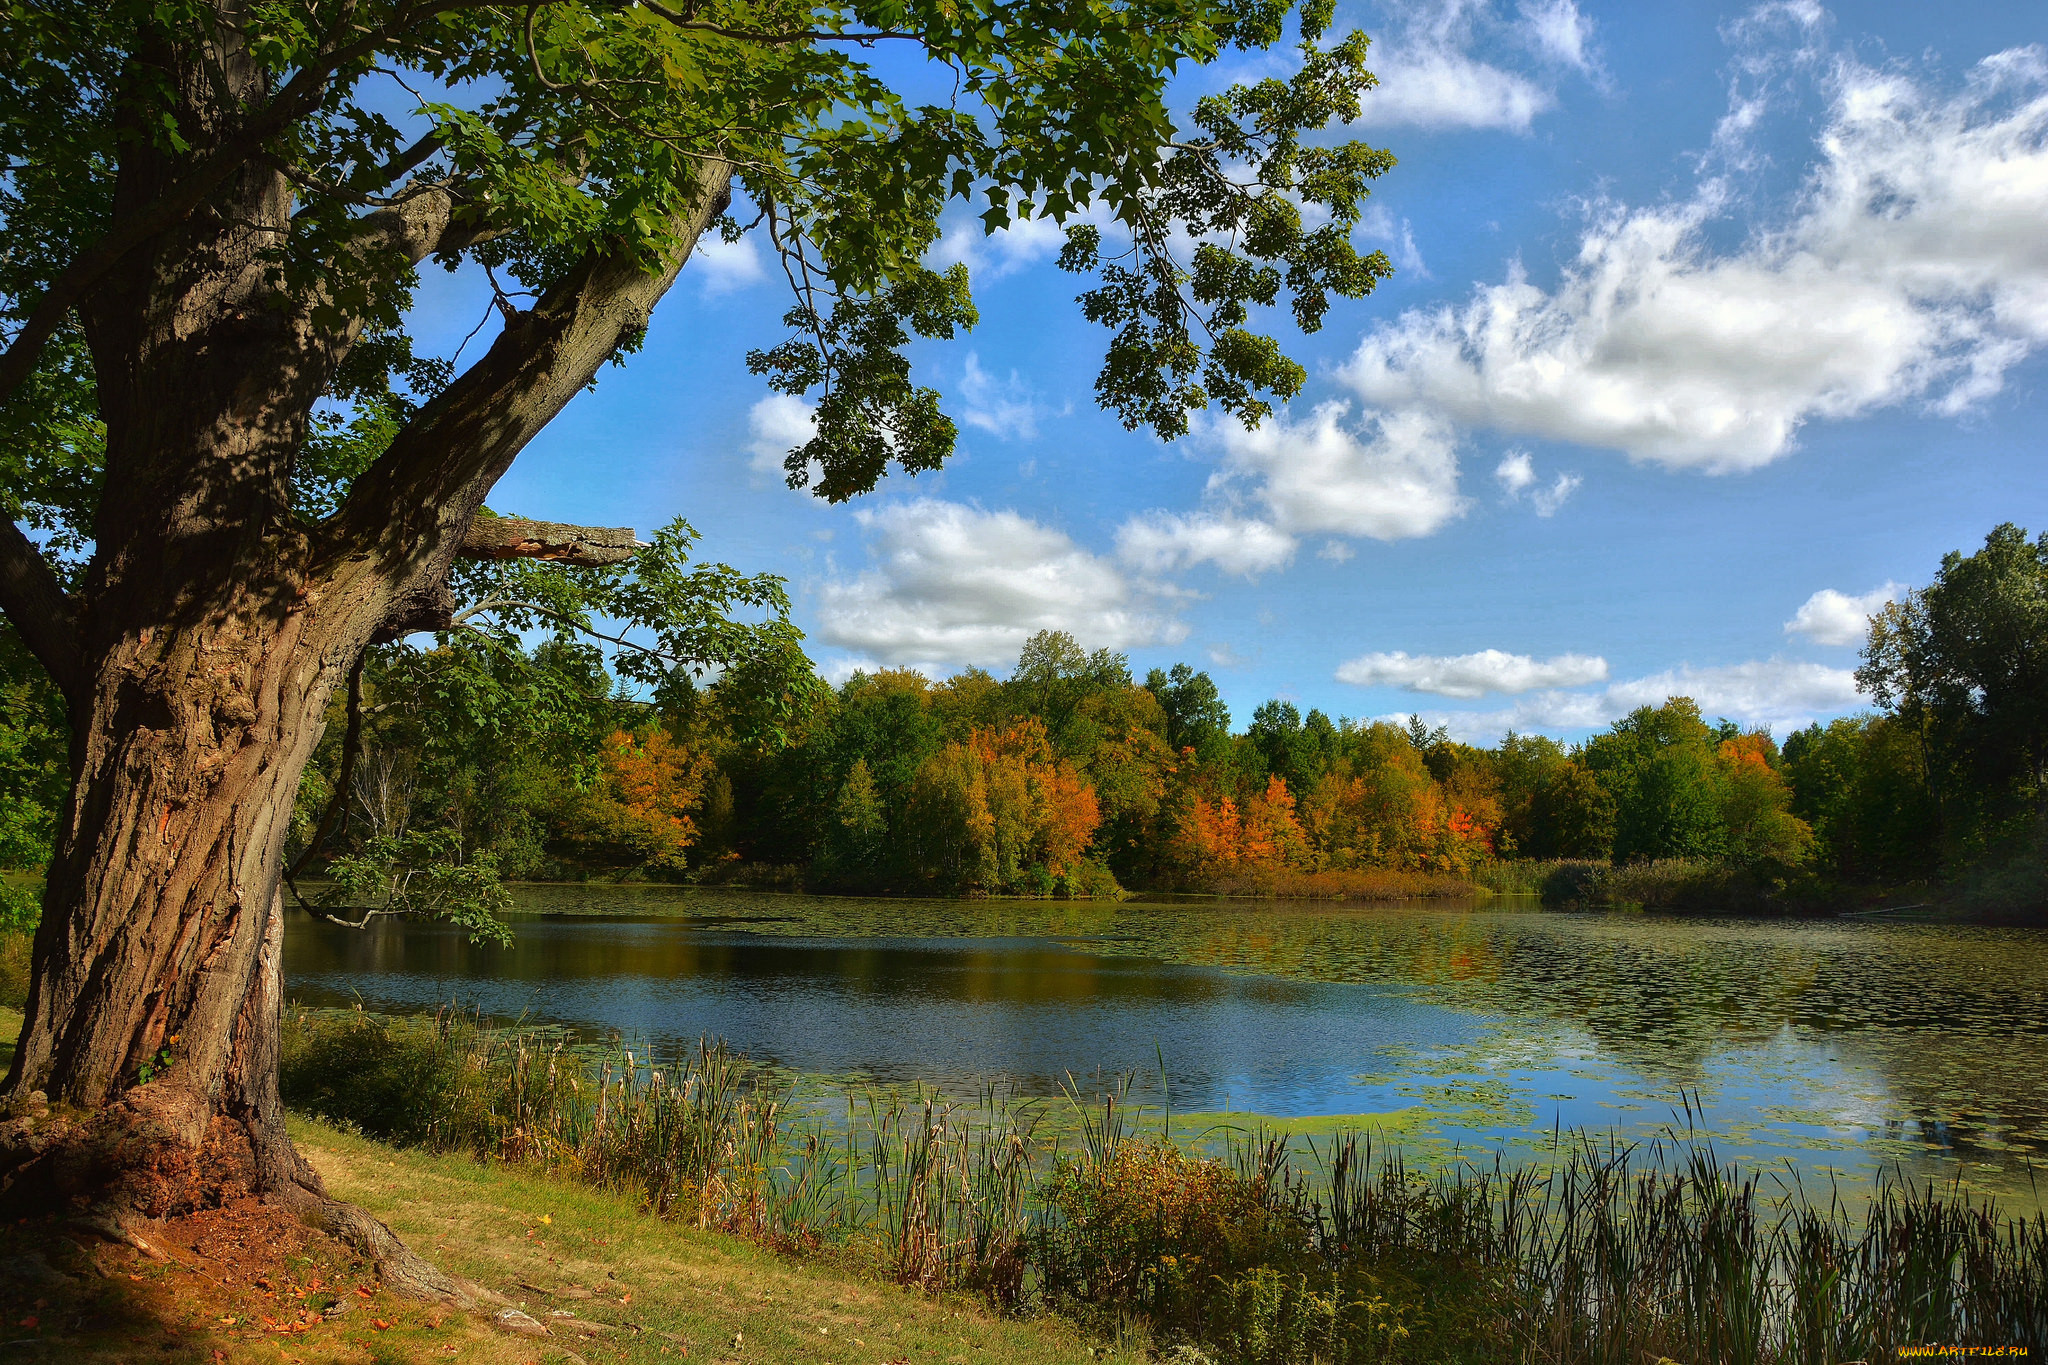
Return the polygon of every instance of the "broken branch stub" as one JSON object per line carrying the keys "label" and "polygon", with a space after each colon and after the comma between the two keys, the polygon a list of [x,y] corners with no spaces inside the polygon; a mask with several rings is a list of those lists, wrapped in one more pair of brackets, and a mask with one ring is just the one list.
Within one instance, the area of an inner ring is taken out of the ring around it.
{"label": "broken branch stub", "polygon": [[638,541],[632,528],[597,528],[502,517],[479,517],[473,520],[466,534],[460,552],[463,557],[496,559],[533,558],[586,567],[614,564],[629,560],[645,543]]}

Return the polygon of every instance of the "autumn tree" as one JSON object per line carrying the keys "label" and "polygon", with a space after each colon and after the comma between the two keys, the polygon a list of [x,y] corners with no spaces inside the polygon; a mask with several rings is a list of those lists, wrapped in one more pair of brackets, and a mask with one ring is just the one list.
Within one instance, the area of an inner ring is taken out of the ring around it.
{"label": "autumn tree", "polygon": [[1042,722],[1031,718],[998,730],[977,730],[964,742],[949,743],[925,763],[913,785],[906,811],[907,836],[925,873],[956,889],[1051,891],[1079,870],[1100,821],[1100,807],[1091,785],[1052,747]]}
{"label": "autumn tree", "polygon": [[709,755],[674,741],[659,724],[647,723],[633,731],[615,730],[600,750],[601,773],[589,791],[579,795],[566,811],[565,832],[579,861],[595,867],[642,867],[665,871],[681,871],[699,834],[699,815],[713,766]]}
{"label": "autumn tree", "polygon": [[[837,500],[870,488],[890,464],[930,470],[950,452],[955,429],[903,356],[912,337],[948,337],[974,321],[965,272],[924,266],[948,198],[972,202],[988,229],[1042,216],[1067,225],[1060,265],[1084,275],[1083,311],[1110,331],[1097,397],[1127,423],[1174,437],[1208,405],[1250,422],[1299,389],[1305,373],[1249,325],[1253,309],[1282,304],[1303,329],[1389,272],[1349,243],[1385,154],[1317,133],[1360,114],[1365,38],[1330,35],[1327,0],[1297,10],[1297,42],[1249,85],[1214,85],[1183,114],[1167,103],[1176,72],[1283,41],[1286,7],[1258,0],[858,5],[580,0],[508,6],[463,0],[59,0],[0,11],[0,206],[9,248],[0,258],[0,416],[11,518],[0,532],[0,607],[63,697],[72,738],[22,1034],[5,1092],[45,1091],[80,1114],[0,1153],[7,1200],[91,1195],[112,1215],[171,1211],[246,1184],[372,1246],[397,1284],[455,1293],[358,1212],[330,1202],[287,1138],[277,1094],[281,859],[302,774],[332,696],[372,640],[449,620],[448,573],[473,535],[484,553],[509,547],[475,513],[513,458],[609,361],[629,355],[705,233],[763,233],[794,287],[787,339],[747,358],[774,387],[814,401],[817,435],[788,455],[789,481]],[[489,285],[496,330],[466,369],[416,351],[404,325],[421,268],[469,262]],[[869,59],[878,45],[907,56],[884,70]]]}

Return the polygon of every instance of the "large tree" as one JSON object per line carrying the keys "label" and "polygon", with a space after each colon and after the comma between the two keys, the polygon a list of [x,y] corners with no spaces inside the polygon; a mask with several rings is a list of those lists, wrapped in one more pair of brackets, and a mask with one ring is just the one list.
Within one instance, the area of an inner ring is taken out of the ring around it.
{"label": "large tree", "polygon": [[[23,1033],[6,1094],[46,1091],[58,1114],[0,1154],[9,1199],[95,1191],[112,1212],[166,1213],[247,1186],[376,1242],[387,1234],[328,1201],[286,1138],[277,1093],[281,860],[295,794],[334,690],[373,639],[448,620],[447,578],[486,494],[521,449],[606,363],[636,349],[653,310],[707,232],[762,234],[794,289],[786,341],[746,358],[772,385],[815,402],[817,436],[789,454],[790,482],[838,500],[870,488],[888,464],[928,470],[949,453],[955,431],[903,355],[913,336],[944,337],[974,321],[965,272],[924,265],[948,200],[966,201],[989,229],[1047,217],[1066,228],[1060,264],[1083,275],[1082,310],[1110,333],[1097,395],[1127,423],[1175,436],[1207,405],[1252,422],[1300,387],[1303,372],[1254,327],[1253,310],[1285,304],[1303,330],[1389,272],[1350,244],[1369,182],[1392,164],[1385,152],[1312,135],[1359,113],[1365,38],[1329,35],[1330,1],[1273,0],[133,0],[43,0],[0,7],[0,324],[0,460],[11,518],[0,532],[0,607],[65,698],[72,741]],[[495,337],[465,369],[415,351],[404,327],[421,268],[469,262],[496,300]],[[1172,108],[1177,73],[1288,43],[1242,68],[1267,74]]]}

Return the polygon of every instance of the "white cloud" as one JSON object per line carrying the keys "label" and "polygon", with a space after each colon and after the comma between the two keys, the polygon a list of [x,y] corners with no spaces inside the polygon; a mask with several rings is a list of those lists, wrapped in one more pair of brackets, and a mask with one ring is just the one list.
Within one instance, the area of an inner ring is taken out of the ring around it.
{"label": "white cloud", "polygon": [[1458,491],[1458,466],[1454,434],[1448,425],[1424,412],[1366,412],[1357,424],[1347,422],[1349,404],[1336,400],[1319,405],[1301,422],[1282,411],[1249,432],[1231,421],[1218,425],[1226,456],[1224,469],[1211,482],[1218,491],[1242,481],[1251,484],[1251,496],[1265,505],[1272,524],[1287,535],[1328,534],[1390,540],[1428,536],[1466,511],[1467,501]]}
{"label": "white cloud", "polygon": [[1520,7],[1520,25],[1532,49],[1549,59],[1589,75],[1597,74],[1597,66],[1592,51],[1592,24],[1572,0],[1525,0]]}
{"label": "white cloud", "polygon": [[1362,121],[1374,125],[1408,125],[1426,128],[1472,128],[1527,133],[1536,116],[1554,105],[1552,94],[1528,78],[1477,59],[1450,44],[1428,41],[1391,46],[1372,63],[1381,84],[1368,99]]}
{"label": "white cloud", "polygon": [[1579,487],[1583,480],[1577,474],[1560,474],[1548,489],[1538,490],[1531,495],[1531,506],[1539,518],[1548,518],[1553,516]]}
{"label": "white cloud", "polygon": [[[1649,209],[1597,205],[1572,262],[1554,289],[1534,285],[1519,264],[1461,306],[1411,312],[1366,337],[1345,372],[1363,398],[1388,407],[1419,408],[1456,422],[1616,449],[1672,467],[1725,473],[1758,467],[1786,454],[1806,421],[1847,418],[1918,399],[1943,412],[1962,411],[1998,390],[2008,369],[2048,340],[2048,113],[2048,50],[2027,47],[1982,61],[1960,93],[1940,98],[1897,72],[1835,62],[1817,163],[1785,222],[1728,251],[1710,245],[1708,228],[1734,204],[1724,181],[1705,179],[1689,201]],[[1734,142],[1751,135],[1753,112],[1720,136]]]}
{"label": "white cloud", "polygon": [[1861,644],[1867,635],[1869,618],[1887,603],[1898,599],[1907,589],[1903,584],[1888,582],[1877,589],[1858,595],[1849,595],[1833,589],[1823,589],[1812,594],[1783,628],[1787,635],[1800,634],[1822,645],[1841,646]]}
{"label": "white cloud", "polygon": [[[1318,405],[1304,421],[1279,411],[1251,431],[1228,419],[1209,427],[1224,449],[1223,467],[1208,482],[1212,509],[1185,515],[1156,510],[1132,516],[1117,532],[1121,557],[1143,572],[1157,573],[1211,561],[1226,572],[1250,575],[1288,565],[1302,536],[1368,537],[1387,541],[1428,536],[1465,511],[1469,501],[1459,493],[1457,452],[1450,427],[1424,413],[1365,413],[1357,423],[1349,422],[1349,403],[1335,401]],[[1341,564],[1353,551],[1335,539],[1326,542],[1318,555]],[[1262,504],[1264,516],[1245,512],[1245,503]]]}
{"label": "white cloud", "polygon": [[1532,458],[1527,452],[1513,451],[1505,456],[1496,468],[1495,477],[1511,500],[1517,498],[1537,481]]}
{"label": "white cloud", "polygon": [[[978,283],[998,279],[1054,257],[1064,244],[1066,227],[1047,217],[1018,220],[990,234],[978,216],[958,211],[947,215],[939,241],[931,248],[930,259],[936,269],[964,262]],[[1097,205],[1068,217],[1068,225],[1084,222],[1109,227],[1109,215]]]}
{"label": "white cloud", "polygon": [[842,686],[857,672],[873,674],[887,666],[864,656],[842,656],[820,659],[818,666],[820,674],[826,682],[835,688]]}
{"label": "white cloud", "polygon": [[1004,380],[999,381],[982,369],[977,353],[970,351],[966,357],[963,375],[958,391],[961,421],[1006,440],[1013,438],[1030,439],[1037,435],[1036,419],[1037,408],[1020,376],[1014,371]]}
{"label": "white cloud", "polygon": [[1726,716],[1750,724],[1776,724],[1852,707],[1859,701],[1852,670],[1774,659],[1699,669],[1688,665],[1610,686],[1606,693],[1606,702],[1616,716],[1643,705],[1658,705],[1671,696],[1693,696],[1707,717]]}
{"label": "white cloud", "polygon": [[1454,736],[1469,742],[1491,742],[1510,729],[1520,732],[1585,730],[1606,726],[1639,706],[1656,706],[1673,696],[1693,697],[1705,718],[1727,717],[1743,725],[1781,731],[1856,709],[1862,702],[1852,671],[1815,664],[1774,659],[1711,667],[1685,665],[1648,676],[1616,682],[1596,691],[1545,691],[1521,699],[1510,708],[1489,711],[1446,711],[1421,713],[1426,723],[1446,725]]}
{"label": "white cloud", "polygon": [[1142,572],[1160,574],[1206,561],[1215,563],[1223,572],[1248,576],[1283,567],[1292,560],[1296,549],[1295,539],[1262,520],[1231,515],[1200,512],[1185,516],[1155,511],[1132,517],[1117,532],[1118,552],[1123,561]]}
{"label": "white cloud", "polygon": [[1245,656],[1240,654],[1227,643],[1211,644],[1206,651],[1212,664],[1218,667],[1227,668],[1240,667],[1250,662]]}
{"label": "white cloud", "polygon": [[752,236],[745,236],[734,242],[728,242],[714,232],[700,238],[694,254],[705,295],[716,295],[738,291],[761,281],[766,273]]}
{"label": "white cloud", "polygon": [[1026,637],[1041,629],[1067,629],[1091,649],[1174,642],[1186,631],[1108,562],[1076,546],[1065,534],[1010,511],[993,512],[931,498],[855,512],[856,519],[869,534],[874,567],[852,578],[828,580],[818,588],[821,640],[891,666],[1000,665],[1013,661]]}
{"label": "white cloud", "polygon": [[1508,20],[1487,0],[1437,0],[1407,8],[1398,22],[1375,42],[1372,65],[1380,85],[1366,100],[1361,121],[1377,126],[1399,124],[1429,128],[1492,129],[1527,134],[1535,118],[1556,105],[1556,94],[1546,83],[1507,64],[1531,53],[1553,69],[1562,65],[1599,80],[1591,23],[1571,0],[1524,0],[1517,20]]}
{"label": "white cloud", "polygon": [[1346,542],[1332,539],[1325,542],[1317,551],[1317,557],[1336,564],[1342,564],[1354,558],[1356,553]]}
{"label": "white cloud", "polygon": [[782,474],[785,468],[784,462],[790,451],[809,442],[816,434],[814,406],[799,397],[777,393],[769,395],[756,402],[749,411],[749,465],[755,472]]}
{"label": "white cloud", "polygon": [[1367,654],[1340,664],[1335,675],[1338,681],[1361,686],[1397,686],[1409,691],[1458,698],[1476,698],[1490,693],[1515,694],[1537,690],[1574,687],[1607,679],[1608,663],[1598,656],[1563,654],[1545,660],[1490,649],[1460,656],[1410,655],[1401,651]]}
{"label": "white cloud", "polygon": [[1383,205],[1373,204],[1367,206],[1354,231],[1354,237],[1368,244],[1385,244],[1397,271],[1419,276],[1425,279],[1431,278],[1415,240],[1412,224],[1406,217],[1397,218]]}

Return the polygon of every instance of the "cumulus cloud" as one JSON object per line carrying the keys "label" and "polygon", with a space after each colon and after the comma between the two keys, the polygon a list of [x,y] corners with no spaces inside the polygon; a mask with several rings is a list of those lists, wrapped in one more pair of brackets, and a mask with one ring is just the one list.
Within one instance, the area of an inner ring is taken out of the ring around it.
{"label": "cumulus cloud", "polygon": [[790,451],[809,442],[816,434],[814,406],[799,397],[777,393],[769,395],[756,402],[749,411],[749,465],[755,472],[780,474],[785,470],[784,462]]}
{"label": "cumulus cloud", "polygon": [[1280,412],[1250,432],[1231,422],[1220,425],[1226,465],[1213,482],[1218,489],[1248,483],[1251,497],[1263,504],[1272,523],[1286,534],[1331,534],[1389,541],[1427,536],[1465,512],[1468,501],[1459,493],[1456,443],[1452,428],[1425,412],[1368,412],[1351,422],[1348,403],[1333,400],[1316,406],[1304,421]]}
{"label": "cumulus cloud", "polygon": [[1143,572],[1157,574],[1213,561],[1224,572],[1250,576],[1282,567],[1291,561],[1297,548],[1295,539],[1264,521],[1228,514],[1197,513],[1184,516],[1155,510],[1130,519],[1117,532],[1118,553],[1124,562]]}
{"label": "cumulus cloud", "polygon": [[1108,561],[1082,549],[1063,533],[1010,511],[990,511],[933,498],[857,511],[856,519],[868,534],[874,567],[851,578],[830,579],[818,587],[821,640],[886,665],[1000,665],[1012,662],[1026,637],[1042,629],[1066,629],[1090,647],[1123,647],[1174,642],[1186,631]]}
{"label": "cumulus cloud", "polygon": [[1375,43],[1373,68],[1381,83],[1366,101],[1362,121],[1370,124],[1528,132],[1536,117],[1555,106],[1557,96],[1546,82],[1513,67],[1532,55],[1542,64],[1596,75],[1591,23],[1572,0],[1538,0],[1523,5],[1512,21],[1485,0],[1439,0],[1407,9]]}
{"label": "cumulus cloud", "polygon": [[1515,499],[1535,484],[1537,477],[1535,473],[1532,458],[1527,452],[1514,451],[1507,454],[1496,468],[1495,476],[1510,499]]}
{"label": "cumulus cloud", "polygon": [[1478,128],[1527,133],[1536,116],[1553,106],[1555,97],[1526,77],[1479,60],[1448,44],[1425,42],[1411,46],[1390,48],[1374,62],[1381,84],[1373,96],[1363,121],[1376,124],[1401,124],[1432,128]]}
{"label": "cumulus cloud", "polygon": [[1674,696],[1691,696],[1707,718],[1726,717],[1744,725],[1782,731],[1855,709],[1862,701],[1851,670],[1775,659],[1709,667],[1686,665],[1589,691],[1544,691],[1519,699],[1509,708],[1486,711],[1419,712],[1429,725],[1444,724],[1454,736],[1469,742],[1491,742],[1507,731],[1530,732],[1583,730],[1606,726],[1639,706],[1655,706]]}
{"label": "cumulus cloud", "polygon": [[[1835,61],[1816,163],[1788,217],[1729,251],[1714,247],[1709,228],[1735,205],[1725,181],[1709,178],[1684,202],[1644,209],[1606,202],[1592,208],[1575,258],[1552,289],[1535,285],[1519,264],[1461,305],[1411,312],[1366,337],[1344,373],[1366,401],[1462,423],[1610,448],[1675,468],[1730,473],[1783,457],[1806,421],[1854,417],[1913,400],[1952,414],[1997,391],[2010,367],[2048,340],[2048,92],[2048,48],[2006,51],[1979,63],[1960,92],[1943,97],[1897,72]],[[1716,136],[1739,140],[1756,121],[1751,109],[1736,130]]]}
{"label": "cumulus cloud", "polygon": [[[1118,532],[1119,553],[1136,568],[1155,573],[1211,561],[1228,573],[1254,574],[1291,563],[1300,537],[1317,535],[1395,540],[1428,536],[1468,509],[1468,500],[1459,492],[1457,451],[1451,428],[1427,414],[1367,412],[1353,421],[1348,403],[1337,400],[1317,406],[1304,420],[1280,411],[1249,432],[1233,421],[1214,426],[1224,463],[1208,484],[1212,508],[1186,516],[1155,510],[1131,518]],[[1319,550],[1321,557],[1342,563],[1352,551],[1333,539]]]}
{"label": "cumulus cloud", "polygon": [[1544,660],[1494,649],[1456,656],[1411,655],[1401,651],[1367,654],[1340,664],[1335,675],[1338,681],[1361,686],[1396,686],[1408,691],[1458,698],[1475,698],[1492,693],[1511,694],[1578,686],[1606,680],[1609,670],[1605,658],[1567,653]]}
{"label": "cumulus cloud", "polygon": [[767,275],[753,237],[747,235],[734,242],[727,242],[714,232],[701,237],[694,252],[694,260],[705,295],[716,295],[738,291],[759,282]]}
{"label": "cumulus cloud", "polygon": [[1837,646],[1861,644],[1867,635],[1869,618],[1889,602],[1896,600],[1906,591],[1905,585],[1888,581],[1880,587],[1859,595],[1849,595],[1834,589],[1822,589],[1811,595],[1782,627],[1787,635],[1803,635],[1819,644]]}

